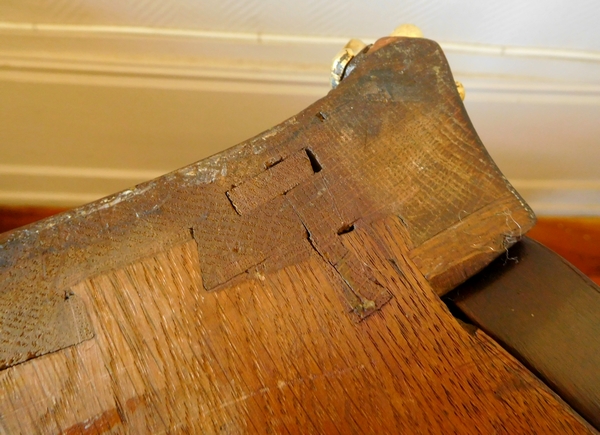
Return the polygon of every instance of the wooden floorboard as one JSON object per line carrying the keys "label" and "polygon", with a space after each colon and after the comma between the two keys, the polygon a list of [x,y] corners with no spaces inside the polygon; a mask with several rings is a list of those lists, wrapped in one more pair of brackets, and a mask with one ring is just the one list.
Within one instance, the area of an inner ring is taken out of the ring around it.
{"label": "wooden floorboard", "polygon": [[0,205],[0,233],[2,233],[34,222],[59,213],[67,210],[67,208],[51,207],[19,206],[6,206]]}
{"label": "wooden floorboard", "polygon": [[543,244],[563,257],[578,268],[585,274],[598,284],[600,284],[600,217],[544,217],[538,219],[538,223],[527,235]]}
{"label": "wooden floorboard", "polygon": [[[532,238],[542,243],[566,259],[597,283],[600,284],[600,217],[539,217],[537,225],[527,234]],[[18,206],[0,206],[0,233],[22,226],[67,210],[66,208],[50,207]]]}

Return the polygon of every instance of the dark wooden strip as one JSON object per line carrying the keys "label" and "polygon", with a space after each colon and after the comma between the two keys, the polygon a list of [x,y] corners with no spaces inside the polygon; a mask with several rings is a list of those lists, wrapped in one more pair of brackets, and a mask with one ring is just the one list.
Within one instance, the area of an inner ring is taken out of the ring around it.
{"label": "dark wooden strip", "polygon": [[[5,291],[0,293],[0,316],[2,320],[0,331],[0,370],[28,360],[78,344],[93,337],[94,331],[81,298],[68,290],[62,294],[56,293],[34,298],[25,292]],[[34,339],[23,339],[31,335]],[[24,309],[29,309],[25,316]]]}
{"label": "dark wooden strip", "polygon": [[[537,224],[527,233],[529,237],[545,245],[563,257],[596,283],[600,285],[600,218],[596,217],[538,217]],[[66,208],[35,206],[0,206],[0,233],[20,227],[68,210]]]}
{"label": "dark wooden strip", "polygon": [[[35,296],[31,296],[40,288],[30,281],[21,290],[0,285],[0,366],[0,370],[28,360],[78,344],[93,337],[94,332],[81,299],[67,289],[57,289],[40,293]],[[0,211],[0,233],[66,211],[61,208],[12,206],[1,206]],[[47,266],[46,260],[50,255],[40,257],[41,271],[38,279],[47,279],[52,272]],[[30,340],[23,337],[35,337]]]}
{"label": "dark wooden strip", "polygon": [[522,361],[529,366],[568,403],[592,423],[596,428],[600,428],[600,288],[566,261],[539,243],[526,238],[506,254],[494,261],[489,267],[457,289],[449,297],[471,320],[513,352]]}

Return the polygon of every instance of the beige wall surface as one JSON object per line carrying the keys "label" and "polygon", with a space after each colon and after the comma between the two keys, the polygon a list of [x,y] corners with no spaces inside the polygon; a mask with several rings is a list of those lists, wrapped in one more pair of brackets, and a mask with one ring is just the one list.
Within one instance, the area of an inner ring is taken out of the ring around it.
{"label": "beige wall surface", "polygon": [[327,93],[329,61],[349,37],[361,37],[368,43],[406,21],[419,25],[427,36],[441,43],[457,79],[463,82],[468,93],[465,103],[478,132],[498,165],[539,214],[600,214],[600,25],[600,2],[491,2],[455,1],[292,2],[286,1],[194,1],[190,0],[123,2],[115,0],[5,1],[0,2],[0,203],[75,205],[90,201],[211,155],[279,123]]}

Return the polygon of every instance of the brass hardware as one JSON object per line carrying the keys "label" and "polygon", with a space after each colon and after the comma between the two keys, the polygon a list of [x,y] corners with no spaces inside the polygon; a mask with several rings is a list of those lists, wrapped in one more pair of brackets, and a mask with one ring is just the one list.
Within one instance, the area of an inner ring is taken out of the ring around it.
{"label": "brass hardware", "polygon": [[465,89],[461,82],[457,81],[455,81],[457,89],[457,90],[462,101],[464,101],[466,93],[465,94]]}
{"label": "brass hardware", "polygon": [[406,37],[423,38],[423,32],[416,26],[412,24],[402,24],[393,31],[390,36],[399,37]]}
{"label": "brass hardware", "polygon": [[331,85],[334,90],[337,87],[342,79],[347,66],[351,60],[363,50],[366,48],[366,44],[357,39],[351,39],[335,57],[332,64],[331,71]]}

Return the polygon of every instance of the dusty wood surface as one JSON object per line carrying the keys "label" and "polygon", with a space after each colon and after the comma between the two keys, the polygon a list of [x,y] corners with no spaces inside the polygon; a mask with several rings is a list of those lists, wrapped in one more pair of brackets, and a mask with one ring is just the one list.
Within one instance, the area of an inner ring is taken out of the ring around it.
{"label": "dusty wood surface", "polygon": [[600,425],[600,323],[598,309],[600,305],[600,288],[563,259],[535,241],[526,238],[510,249],[507,257],[497,259],[493,264],[458,288],[449,296],[469,318],[511,350],[558,392],[562,397],[598,428]]}
{"label": "dusty wood surface", "polygon": [[166,432],[225,433],[494,433],[586,433],[590,429],[535,378],[484,334],[470,335],[458,325],[409,257],[406,229],[397,218],[387,218],[343,235],[343,243],[394,297],[379,312],[356,324],[347,314],[340,292],[344,284],[328,262],[314,252],[303,262],[217,292],[204,291],[196,244],[192,240],[123,268],[89,278],[72,287],[88,307],[97,334],[93,340],[0,372],[3,395],[0,408],[2,430],[8,433],[113,433]]}
{"label": "dusty wood surface", "polygon": [[[565,433],[588,431],[588,427],[528,372],[484,335],[470,336],[458,326],[437,297],[485,266],[533,226],[533,214],[494,166],[470,124],[441,49],[431,40],[395,38],[382,41],[330,95],[281,125],[223,153],[132,189],[0,237],[0,358],[6,368],[0,374],[4,394],[0,403],[0,422],[8,432],[170,432],[174,431],[343,433],[428,431]],[[62,335],[45,308],[68,297],[86,308],[87,318],[72,318],[76,332],[88,317],[95,337],[88,340],[74,332],[70,343],[47,347],[48,335]]]}

